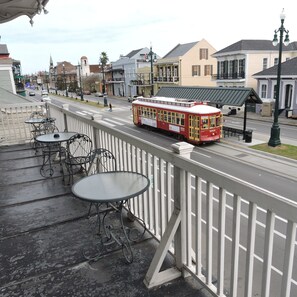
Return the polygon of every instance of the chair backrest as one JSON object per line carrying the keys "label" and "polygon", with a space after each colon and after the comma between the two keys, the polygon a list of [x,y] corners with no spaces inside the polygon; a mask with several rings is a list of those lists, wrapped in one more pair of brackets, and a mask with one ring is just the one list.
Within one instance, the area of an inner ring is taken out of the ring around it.
{"label": "chair backrest", "polygon": [[42,134],[47,134],[59,132],[58,128],[51,122],[46,122],[42,124],[41,124],[39,128],[39,132],[40,136]]}
{"label": "chair backrest", "polygon": [[45,118],[46,115],[45,114],[43,111],[35,111],[31,113],[30,118]]}
{"label": "chair backrest", "polygon": [[67,152],[69,156],[74,157],[83,157],[90,156],[92,151],[92,140],[85,134],[77,133],[77,134],[73,136],[68,140],[67,145]]}
{"label": "chair backrest", "polygon": [[117,164],[116,159],[112,152],[106,149],[102,148],[98,148],[98,149],[93,150],[91,154],[91,163],[88,169],[87,174],[88,175],[95,174],[95,173],[111,171],[116,171],[117,169]]}

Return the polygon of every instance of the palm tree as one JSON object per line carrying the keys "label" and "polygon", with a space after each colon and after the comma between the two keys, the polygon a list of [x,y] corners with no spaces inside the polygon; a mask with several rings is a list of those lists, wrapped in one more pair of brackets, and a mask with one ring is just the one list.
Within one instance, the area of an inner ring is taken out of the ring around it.
{"label": "palm tree", "polygon": [[107,56],[106,52],[101,52],[99,59],[99,63],[101,66],[102,71],[103,75],[103,80],[102,93],[104,94],[106,90],[105,85],[105,77],[104,73],[105,67],[107,64],[109,60],[108,56]]}

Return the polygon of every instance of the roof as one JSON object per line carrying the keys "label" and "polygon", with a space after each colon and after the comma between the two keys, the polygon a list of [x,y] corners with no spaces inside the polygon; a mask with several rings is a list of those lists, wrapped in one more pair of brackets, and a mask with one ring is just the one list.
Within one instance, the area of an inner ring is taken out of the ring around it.
{"label": "roof", "polygon": [[142,50],[142,48],[140,49],[134,50],[130,52],[130,53],[125,56],[125,57],[132,58],[140,51]]}
{"label": "roof", "polygon": [[[38,1],[34,0],[12,0],[6,1],[8,0],[4,1],[0,1],[0,12],[1,10],[0,19],[0,23],[3,23],[8,22],[20,16],[25,15],[26,15],[31,19],[38,13],[43,11],[46,15],[47,11],[45,7],[49,0],[42,0]],[[30,24],[33,24],[33,21],[31,20]]]}
{"label": "roof", "polygon": [[250,103],[262,103],[262,101],[255,91],[251,88],[247,88],[213,87],[162,87],[155,96],[171,97],[176,98],[191,99],[197,101],[207,101],[213,104],[237,106],[242,106],[245,102]]}
{"label": "roof", "polygon": [[[220,54],[232,52],[249,51],[277,51],[279,50],[279,46],[273,46],[272,41],[270,40],[241,40],[229,46],[213,54],[213,56],[219,55]],[[293,42],[288,45],[289,46],[283,47],[283,51],[288,51],[297,50],[297,42]]]}
{"label": "roof", "polygon": [[9,56],[9,54],[8,49],[6,44],[0,44],[0,56],[5,55],[5,56]]}
{"label": "roof", "polygon": [[[286,61],[281,64],[281,76],[288,76],[288,75],[292,76],[297,75],[297,57],[296,57]],[[277,76],[278,65],[275,65],[275,66],[268,68],[253,75],[254,76]]]}
{"label": "roof", "polygon": [[3,104],[9,104],[24,103],[28,103],[34,101],[31,99],[29,99],[25,97],[20,95],[14,94],[5,89],[0,87],[0,105]]}
{"label": "roof", "polygon": [[173,58],[177,57],[182,56],[186,53],[194,46],[198,43],[197,42],[193,42],[191,43],[183,44],[179,44],[175,47],[163,57],[163,59],[168,58]]}

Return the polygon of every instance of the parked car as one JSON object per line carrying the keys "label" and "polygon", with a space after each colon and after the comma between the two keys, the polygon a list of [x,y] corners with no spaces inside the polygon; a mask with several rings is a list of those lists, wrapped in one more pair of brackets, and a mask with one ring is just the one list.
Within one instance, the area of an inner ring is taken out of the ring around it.
{"label": "parked car", "polygon": [[96,92],[95,95],[95,97],[103,97],[103,94],[100,92]]}
{"label": "parked car", "polygon": [[86,90],[82,92],[84,93],[82,94],[87,95],[91,95],[91,92],[87,90]]}
{"label": "parked car", "polygon": [[138,100],[136,99],[140,96],[137,95],[135,95],[131,97],[129,95],[128,100],[128,102],[132,102],[136,100]]}
{"label": "parked car", "polygon": [[44,96],[48,96],[49,95],[47,91],[46,90],[42,90],[41,95]]}
{"label": "parked car", "polygon": [[29,91],[29,96],[35,96],[35,92],[31,91]]}

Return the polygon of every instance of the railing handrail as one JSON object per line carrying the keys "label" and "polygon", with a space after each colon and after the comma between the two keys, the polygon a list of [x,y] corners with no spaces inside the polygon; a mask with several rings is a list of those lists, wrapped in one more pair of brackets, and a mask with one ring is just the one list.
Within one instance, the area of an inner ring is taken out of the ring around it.
{"label": "railing handrail", "polygon": [[[281,216],[285,216],[292,221],[297,220],[297,204],[285,197],[278,195],[267,190],[261,189],[256,186],[238,178],[225,173],[198,162],[194,160],[190,160],[179,155],[173,154],[171,150],[155,145],[152,143],[141,139],[128,133],[112,128],[114,127],[105,126],[89,118],[83,117],[68,110],[62,108],[58,108],[63,114],[70,115],[75,119],[79,119],[83,122],[89,125],[113,135],[118,138],[124,137],[128,143],[130,143],[137,147],[170,163],[196,176],[205,176],[207,180],[225,189],[242,197],[251,197],[249,201],[258,203],[256,204],[265,209],[271,205],[276,213]],[[217,175],[220,175],[220,180],[217,179]],[[233,181],[236,181],[239,185],[234,184]],[[275,200],[273,204],[271,200]]]}

